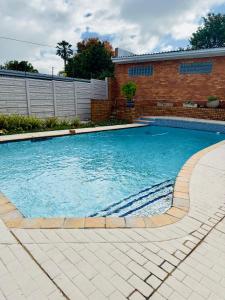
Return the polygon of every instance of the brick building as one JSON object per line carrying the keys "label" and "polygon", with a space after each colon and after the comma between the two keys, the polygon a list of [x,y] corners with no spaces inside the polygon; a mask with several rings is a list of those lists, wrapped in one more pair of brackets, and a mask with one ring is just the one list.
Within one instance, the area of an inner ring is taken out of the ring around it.
{"label": "brick building", "polygon": [[126,56],[120,56],[120,51],[117,51],[117,57],[112,58],[115,65],[115,80],[116,86],[115,97],[119,100],[121,97],[121,86],[128,81],[133,81],[137,83],[136,106],[138,110],[148,110],[148,107],[165,103],[173,103],[174,106],[180,106],[187,101],[194,101],[201,105],[204,105],[208,96],[213,95],[218,96],[222,102],[225,100],[225,48],[216,48],[212,49],[179,51],[151,54],[135,55],[128,53],[121,53]]}
{"label": "brick building", "polygon": [[[95,111],[99,111],[99,115],[107,111],[107,115],[110,115],[109,108],[115,109],[119,118],[127,119],[144,115],[167,115],[182,116],[225,120],[225,48],[214,48],[212,49],[173,51],[169,52],[138,55],[119,49],[116,50],[116,55],[113,59],[115,66],[115,78],[110,85],[111,105],[110,102],[99,110],[99,106],[95,104]],[[135,110],[132,117],[128,115],[132,112],[126,109],[126,102],[121,93],[121,86],[128,81],[134,81],[137,85],[137,92],[135,98]],[[183,109],[183,102],[193,101],[203,108],[207,101],[207,97],[212,95],[220,98],[220,109],[212,110],[204,108],[192,109]]]}

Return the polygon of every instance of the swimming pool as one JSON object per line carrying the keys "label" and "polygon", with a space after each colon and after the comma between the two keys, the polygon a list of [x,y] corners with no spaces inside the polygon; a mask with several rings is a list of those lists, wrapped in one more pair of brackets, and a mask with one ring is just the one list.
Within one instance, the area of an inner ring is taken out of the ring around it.
{"label": "swimming pool", "polygon": [[0,189],[17,207],[25,217],[53,217],[116,216],[151,215],[163,213],[171,206],[173,185],[178,172],[187,159],[196,152],[208,146],[225,139],[225,135],[212,132],[157,126],[93,133],[81,135],[60,137],[41,141],[28,141],[0,144]]}

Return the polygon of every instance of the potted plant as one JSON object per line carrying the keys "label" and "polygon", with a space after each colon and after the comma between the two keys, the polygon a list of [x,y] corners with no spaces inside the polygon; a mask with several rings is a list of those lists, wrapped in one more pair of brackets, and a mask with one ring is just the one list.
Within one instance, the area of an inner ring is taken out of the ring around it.
{"label": "potted plant", "polygon": [[198,104],[193,102],[194,101],[189,101],[191,100],[187,101],[183,103],[183,107],[193,108],[197,108],[198,106]]}
{"label": "potted plant", "polygon": [[220,102],[219,98],[216,96],[209,96],[208,99],[206,106],[209,108],[217,108],[219,106]]}
{"label": "potted plant", "polygon": [[134,97],[136,93],[137,87],[136,83],[135,83],[131,81],[129,82],[128,82],[122,86],[122,93],[124,97],[125,97],[127,101],[126,105],[128,106],[126,107],[134,107]]}

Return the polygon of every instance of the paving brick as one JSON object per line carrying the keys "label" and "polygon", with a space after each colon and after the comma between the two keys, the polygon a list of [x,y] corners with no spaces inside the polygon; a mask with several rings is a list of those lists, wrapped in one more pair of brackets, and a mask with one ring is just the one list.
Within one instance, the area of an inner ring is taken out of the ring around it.
{"label": "paving brick", "polygon": [[129,298],[129,300],[145,300],[146,298],[141,294],[137,291],[135,291]]}
{"label": "paving brick", "polygon": [[149,276],[150,272],[145,269],[145,268],[141,266],[137,263],[135,261],[131,261],[127,266],[127,268],[128,268],[135,274],[143,280],[144,280]]}
{"label": "paving brick", "polygon": [[148,250],[146,250],[141,254],[144,256],[149,260],[150,260],[154,263],[158,265],[162,264],[164,260],[158,255]]}
{"label": "paving brick", "polygon": [[100,275],[98,275],[94,278],[93,278],[92,282],[100,292],[106,296],[108,296],[114,292],[115,291],[115,287],[113,287],[113,285],[102,276]]}
{"label": "paving brick", "polygon": [[120,291],[116,291],[114,292],[110,295],[109,300],[124,300],[128,299],[119,292]]}
{"label": "paving brick", "polygon": [[157,292],[156,292],[151,296],[151,300],[164,300],[167,298],[165,298],[160,294]]}
{"label": "paving brick", "polygon": [[170,297],[173,292],[173,288],[169,286],[165,283],[164,283],[159,287],[158,292],[158,293],[167,299]]}
{"label": "paving brick", "polygon": [[166,272],[159,267],[153,263],[149,261],[145,264],[145,266],[144,267],[150,272],[156,276],[160,279],[162,280],[165,279],[166,276],[168,275],[167,272]]}
{"label": "paving brick", "polygon": [[131,277],[132,273],[128,268],[129,268],[129,264],[128,263],[128,267],[126,267],[119,262],[115,261],[114,261],[111,266],[111,268],[123,278],[126,280],[130,277]]}
{"label": "paving brick", "polygon": [[103,294],[96,290],[96,291],[87,298],[90,300],[106,300],[106,298]]}
{"label": "paving brick", "polygon": [[135,275],[134,275],[127,281],[142,294],[146,297],[149,297],[150,295],[153,291],[153,289],[138,277]]}
{"label": "paving brick", "polygon": [[175,266],[177,266],[179,264],[180,260],[172,255],[166,251],[164,250],[160,250],[158,254],[158,255],[166,260]]}
{"label": "paving brick", "polygon": [[80,262],[76,264],[77,269],[82,273],[88,278],[91,279],[95,276],[97,275],[97,271],[87,262],[83,260],[81,261]]}
{"label": "paving brick", "polygon": [[167,285],[168,285],[174,290],[178,292],[176,293],[179,293],[182,297],[187,298],[189,297],[192,291],[192,289],[191,289],[184,284],[179,281],[174,277],[169,277],[166,281]]}
{"label": "paving brick", "polygon": [[174,269],[175,267],[171,264],[169,262],[165,261],[161,266],[161,268],[167,272],[167,273],[171,273]]}
{"label": "paving brick", "polygon": [[132,249],[128,251],[127,254],[130,258],[138,263],[138,264],[143,265],[147,262],[147,259],[143,256],[139,254],[139,253]]}
{"label": "paving brick", "polygon": [[161,280],[154,275],[151,275],[147,280],[146,282],[154,289],[158,288],[162,282]]}
{"label": "paving brick", "polygon": [[115,275],[115,276],[111,278],[111,282],[115,287],[118,290],[126,297],[127,297],[132,293],[134,289],[133,286],[132,286],[126,281],[119,276],[117,275]]}
{"label": "paving brick", "polygon": [[96,289],[94,285],[83,275],[81,274],[77,275],[73,280],[73,281],[75,284],[81,291],[84,295],[88,296],[92,294]]}

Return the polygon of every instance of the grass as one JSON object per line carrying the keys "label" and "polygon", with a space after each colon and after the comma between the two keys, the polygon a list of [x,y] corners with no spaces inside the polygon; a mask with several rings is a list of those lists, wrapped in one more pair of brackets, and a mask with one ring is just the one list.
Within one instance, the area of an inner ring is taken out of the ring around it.
{"label": "grass", "polygon": [[72,119],[68,120],[62,120],[58,118],[54,117],[43,120],[44,119],[39,119],[33,116],[11,115],[0,115],[0,135],[10,134],[14,134],[30,132],[46,131],[55,130],[62,130],[74,128],[84,128],[102,126],[119,125],[123,124],[127,124],[130,122],[124,120],[111,119],[99,122],[91,122],[83,123],[77,118]]}

